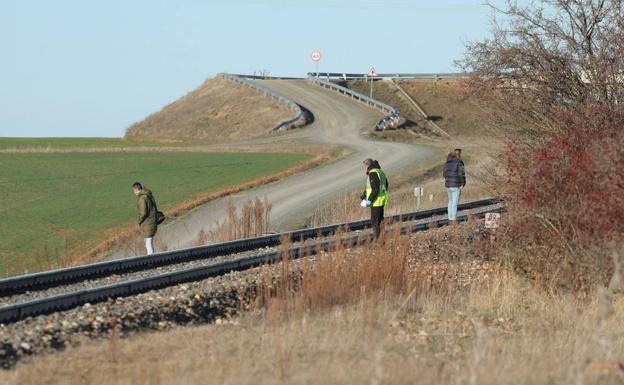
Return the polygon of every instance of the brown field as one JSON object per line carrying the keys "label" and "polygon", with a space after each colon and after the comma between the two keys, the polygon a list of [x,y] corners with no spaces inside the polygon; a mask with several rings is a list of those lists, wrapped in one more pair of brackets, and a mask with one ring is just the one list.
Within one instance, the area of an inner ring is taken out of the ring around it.
{"label": "brown field", "polygon": [[[276,103],[246,87],[223,79],[214,78],[208,80],[197,88],[178,100],[164,107],[159,111],[150,115],[142,121],[134,124],[127,130],[126,137],[130,139],[138,139],[151,140],[159,139],[186,140],[199,140],[211,143],[265,136],[278,124],[293,117],[293,111],[280,104]],[[253,115],[253,119],[248,118]]]}

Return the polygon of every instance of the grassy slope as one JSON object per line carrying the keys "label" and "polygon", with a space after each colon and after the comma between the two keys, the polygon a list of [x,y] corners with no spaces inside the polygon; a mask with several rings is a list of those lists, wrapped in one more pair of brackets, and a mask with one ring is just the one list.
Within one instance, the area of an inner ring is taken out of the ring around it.
{"label": "grassy slope", "polygon": [[[486,113],[475,106],[462,92],[460,82],[455,80],[434,81],[424,80],[401,80],[397,83],[411,96],[438,125],[452,136],[478,136],[487,134],[484,122]],[[413,109],[396,88],[388,81],[377,81],[374,85],[374,98],[394,106],[398,108],[404,118],[408,119],[407,127],[414,129],[418,132],[422,132],[423,128],[421,115]],[[370,90],[370,84],[362,81],[349,81],[346,85],[350,88],[367,95]]]}
{"label": "grassy slope", "polygon": [[438,125],[452,136],[474,136],[487,135],[488,131],[485,123],[487,112],[480,109],[467,97],[463,94],[460,82],[455,80],[439,81],[419,81],[401,80],[398,84],[413,98],[417,101],[429,116],[434,117]]}
{"label": "grassy slope", "polygon": [[126,137],[136,139],[198,139],[216,142],[257,137],[266,135],[279,123],[293,117],[294,113],[289,109],[245,87],[222,79],[217,78],[209,80],[185,96],[166,106],[162,110],[151,115],[142,121],[134,124],[127,130]]}
{"label": "grassy slope", "polygon": [[287,169],[299,160],[305,159],[307,155],[235,153],[30,153],[22,154],[0,155],[0,224],[3,241],[0,245],[0,275],[5,275],[9,266],[15,266],[15,258],[20,258],[16,270],[37,268],[39,263],[45,264],[54,263],[57,257],[69,251],[85,248],[104,238],[108,229],[134,220],[136,213],[135,199],[130,190],[130,184],[138,179],[154,191],[160,208],[191,198],[201,192],[208,192]]}

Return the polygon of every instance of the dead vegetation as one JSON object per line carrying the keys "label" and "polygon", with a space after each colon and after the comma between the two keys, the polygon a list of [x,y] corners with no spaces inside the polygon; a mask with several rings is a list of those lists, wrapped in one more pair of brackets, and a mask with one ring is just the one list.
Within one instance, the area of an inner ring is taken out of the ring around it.
{"label": "dead vegetation", "polygon": [[532,253],[520,253],[512,260],[518,270],[539,280],[544,277],[557,281],[566,289],[580,291],[607,284],[614,266],[608,247],[621,248],[624,231],[624,199],[621,192],[624,184],[624,110],[621,103],[624,87],[621,76],[624,65],[624,11],[622,0],[589,0],[585,1],[541,0],[525,4],[509,0],[500,8],[493,6],[492,36],[486,40],[468,43],[465,57],[458,63],[471,75],[466,83],[467,90],[482,104],[494,106],[496,112],[489,119],[507,133],[506,146],[500,157],[505,169],[499,178],[506,184],[505,195],[509,203],[511,223],[506,234],[510,246],[508,253],[513,256],[519,248],[529,249]]}
{"label": "dead vegetation", "polygon": [[266,296],[257,298],[255,311],[219,324],[137,336],[127,339],[114,335],[107,341],[94,342],[56,354],[21,363],[12,371],[0,373],[0,379],[7,384],[142,384],[269,383],[302,384],[311,382],[329,384],[360,383],[397,384],[409,383],[472,384],[620,384],[624,376],[621,364],[624,340],[619,328],[624,320],[624,298],[609,289],[589,293],[583,297],[547,291],[509,270],[503,262],[487,257],[478,245],[480,230],[473,225],[436,230],[409,238],[391,234],[381,243],[358,249],[339,249],[299,264],[300,274],[285,266],[283,277],[300,277],[295,280],[283,278],[281,282],[267,282]]}
{"label": "dead vegetation", "polygon": [[191,140],[201,140],[212,143],[232,140],[254,138],[268,135],[273,128],[280,122],[290,119],[293,115],[291,110],[241,85],[221,79],[216,78],[207,80],[200,86],[183,97],[128,128],[126,134],[126,138],[151,140],[158,139]]}
{"label": "dead vegetation", "polygon": [[[487,125],[487,116],[489,112],[485,110],[466,94],[461,80],[421,80],[395,79],[396,83],[422,108],[429,118],[452,137],[481,137],[489,132]],[[406,119],[406,123],[401,127],[411,132],[411,139],[419,138],[412,133],[431,138],[443,139],[436,130],[432,129],[423,118],[422,114],[415,108],[408,101],[390,80],[375,81],[373,97],[399,109],[402,117]],[[366,95],[370,92],[370,82],[356,80],[346,82],[346,86]],[[381,136],[390,139],[400,139],[404,130],[399,129],[380,133]],[[410,139],[409,134],[402,139]]]}
{"label": "dead vegetation", "polygon": [[197,236],[197,245],[200,246],[209,243],[214,243],[262,236],[270,233],[270,216],[272,205],[267,199],[261,200],[256,197],[256,199],[245,201],[239,209],[234,205],[232,201],[228,201],[227,212],[227,216],[221,221],[216,223],[215,229],[208,232],[201,231]]}

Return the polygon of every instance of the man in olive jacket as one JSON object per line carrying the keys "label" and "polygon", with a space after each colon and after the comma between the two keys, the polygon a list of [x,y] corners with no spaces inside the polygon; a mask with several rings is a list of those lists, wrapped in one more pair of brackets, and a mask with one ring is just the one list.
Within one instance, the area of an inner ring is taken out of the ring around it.
{"label": "man in olive jacket", "polygon": [[138,209],[139,213],[138,218],[138,223],[141,229],[142,234],[145,240],[147,255],[154,254],[153,239],[157,231],[157,210],[155,200],[151,191],[143,187],[140,182],[135,182],[132,186],[134,194],[138,197]]}

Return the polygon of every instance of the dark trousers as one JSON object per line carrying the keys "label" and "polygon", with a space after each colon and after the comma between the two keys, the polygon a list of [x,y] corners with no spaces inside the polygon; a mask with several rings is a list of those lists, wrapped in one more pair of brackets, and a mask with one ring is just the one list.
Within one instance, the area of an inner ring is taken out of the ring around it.
{"label": "dark trousers", "polygon": [[383,221],[384,215],[384,206],[380,206],[376,207],[371,206],[371,223],[374,233],[375,239],[379,238],[381,230],[381,222]]}

